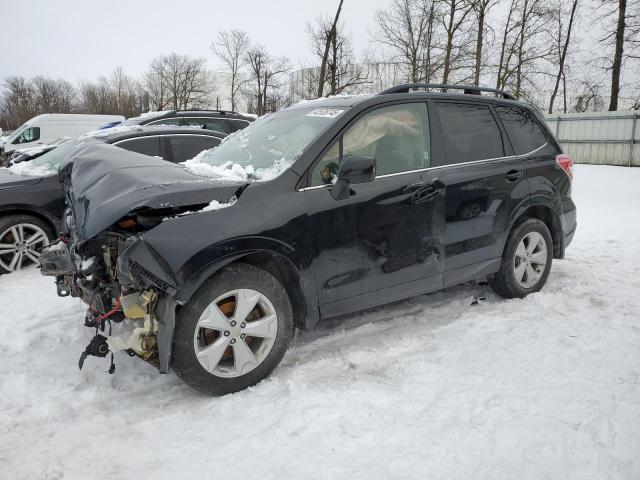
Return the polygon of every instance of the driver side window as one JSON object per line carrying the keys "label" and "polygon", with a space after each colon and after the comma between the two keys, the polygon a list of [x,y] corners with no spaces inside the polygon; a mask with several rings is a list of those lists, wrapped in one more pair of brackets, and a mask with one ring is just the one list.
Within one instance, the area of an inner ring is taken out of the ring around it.
{"label": "driver side window", "polygon": [[[341,158],[352,155],[376,157],[376,175],[382,175],[422,169],[430,167],[430,146],[427,108],[425,103],[408,103],[379,108],[358,118],[329,149],[314,167],[311,174],[311,186],[318,186],[333,183],[336,178]],[[342,157],[339,154],[342,145]]]}
{"label": "driver side window", "polygon": [[23,132],[17,139],[16,143],[27,143],[36,141],[40,139],[40,127],[30,127]]}

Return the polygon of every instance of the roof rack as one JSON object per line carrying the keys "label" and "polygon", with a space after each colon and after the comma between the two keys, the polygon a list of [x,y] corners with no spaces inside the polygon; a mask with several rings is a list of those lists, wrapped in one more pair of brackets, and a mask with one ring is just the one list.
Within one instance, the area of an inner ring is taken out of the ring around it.
{"label": "roof rack", "polygon": [[191,108],[189,109],[184,110],[180,110],[176,111],[179,113],[190,112],[198,112],[219,113],[224,115],[227,114],[241,115],[241,114],[235,111],[230,110],[216,109],[203,109]]}
{"label": "roof rack", "polygon": [[415,89],[441,89],[464,90],[464,94],[480,95],[483,92],[493,93],[497,96],[500,96],[505,99],[516,100],[516,97],[512,94],[505,91],[492,88],[467,85],[443,84],[421,83],[409,83],[395,86],[380,92],[379,95],[398,93],[409,93],[410,90]]}

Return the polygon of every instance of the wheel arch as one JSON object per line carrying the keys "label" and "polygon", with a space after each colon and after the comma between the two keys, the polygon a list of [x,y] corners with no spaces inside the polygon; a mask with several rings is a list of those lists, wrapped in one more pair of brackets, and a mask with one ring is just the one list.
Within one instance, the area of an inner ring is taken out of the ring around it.
{"label": "wheel arch", "polygon": [[564,236],[561,222],[559,217],[551,206],[539,203],[530,205],[519,214],[512,223],[510,230],[511,231],[523,222],[530,218],[537,219],[545,223],[551,234],[553,245],[553,258],[560,259],[564,257]]}
{"label": "wheel arch", "polygon": [[61,224],[60,220],[59,220],[42,210],[28,205],[11,205],[0,207],[0,216],[21,215],[27,215],[32,216],[42,221],[47,224],[53,233],[54,237],[59,233]]}
{"label": "wheel arch", "polygon": [[294,326],[306,330],[313,328],[319,317],[315,297],[309,298],[310,294],[314,293],[315,289],[310,286],[301,272],[290,259],[278,252],[267,249],[256,249],[241,252],[237,252],[230,256],[220,259],[201,268],[196,272],[183,284],[178,295],[180,304],[186,303],[204,282],[224,268],[234,263],[245,263],[264,269],[275,277],[281,284],[289,296],[294,314]]}

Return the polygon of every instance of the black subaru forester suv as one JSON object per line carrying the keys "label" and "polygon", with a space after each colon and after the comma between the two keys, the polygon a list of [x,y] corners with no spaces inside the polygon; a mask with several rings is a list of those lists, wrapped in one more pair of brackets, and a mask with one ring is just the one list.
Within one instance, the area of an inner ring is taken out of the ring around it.
{"label": "black subaru forester suv", "polygon": [[376,95],[328,98],[303,103],[261,118],[185,168],[101,145],[87,147],[59,174],[69,201],[64,238],[42,257],[42,273],[55,276],[59,294],[82,297],[89,306],[85,323],[97,331],[83,355],[103,356],[118,349],[142,357],[167,372],[172,368],[185,382],[203,393],[222,394],[237,391],[261,381],[277,366],[289,344],[295,327],[311,330],[319,320],[361,310],[485,277],[497,293],[510,299],[539,291],[547,280],[553,259],[561,259],[576,230],[576,207],[571,199],[572,159],[562,151],[537,111],[503,91],[451,85],[410,84],[398,86]]}

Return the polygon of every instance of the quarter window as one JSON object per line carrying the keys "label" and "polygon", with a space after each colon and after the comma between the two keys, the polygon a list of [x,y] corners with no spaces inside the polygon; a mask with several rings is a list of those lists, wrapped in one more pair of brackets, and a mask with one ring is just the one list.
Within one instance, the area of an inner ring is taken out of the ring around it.
{"label": "quarter window", "polygon": [[504,152],[500,130],[489,107],[484,105],[461,103],[437,102],[437,109],[443,134],[444,145],[448,164],[452,164],[487,159],[502,157]]}
{"label": "quarter window", "polygon": [[221,141],[217,138],[203,135],[175,135],[170,137],[171,144],[174,162],[183,162],[194,157],[201,152],[215,147],[219,145]]}
{"label": "quarter window", "polygon": [[425,103],[409,103],[380,108],[368,113],[356,120],[323,156],[312,170],[311,185],[315,186],[332,183],[337,173],[340,160],[340,146],[342,143],[342,158],[350,155],[373,156],[376,160],[376,176],[430,168],[430,143],[427,108]]}
{"label": "quarter window", "polygon": [[519,108],[506,106],[497,106],[495,109],[499,116],[503,124],[517,154],[520,155],[532,152],[547,143],[547,137],[531,112]]}

